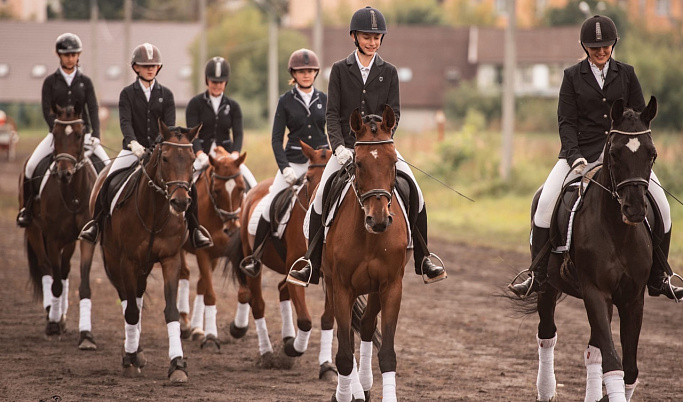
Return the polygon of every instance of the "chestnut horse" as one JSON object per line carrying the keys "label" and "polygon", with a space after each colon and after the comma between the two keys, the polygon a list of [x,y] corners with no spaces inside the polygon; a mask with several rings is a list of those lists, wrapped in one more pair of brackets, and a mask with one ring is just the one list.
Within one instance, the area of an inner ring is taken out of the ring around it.
{"label": "chestnut horse", "polygon": [[[625,107],[622,99],[615,101],[611,110],[612,127],[607,137],[601,168],[590,180],[587,190],[581,193],[583,205],[574,212],[571,248],[562,254],[552,253],[548,268],[549,279],[541,286],[536,303],[539,319],[537,340],[539,345],[538,400],[543,401],[553,400],[556,394],[553,358],[553,349],[557,341],[554,315],[557,302],[563,292],[583,300],[591,330],[588,347],[583,354],[588,375],[585,400],[595,401],[602,398],[602,381],[607,393],[603,400],[624,402],[630,400],[636,386],[638,376],[637,351],[643,315],[644,293],[653,262],[653,243],[650,232],[656,232],[659,224],[648,212],[646,197],[650,176],[656,153],[651,134],[650,123],[657,113],[657,100],[653,97],[641,114]],[[620,321],[620,337],[622,348],[623,364],[614,344],[611,328],[614,305],[618,310]],[[570,218],[566,209],[560,207],[555,229]],[[571,286],[567,279],[567,266],[574,270],[578,286]],[[536,212],[533,204],[531,217]]]}
{"label": "chestnut horse", "polygon": [[[92,218],[87,206],[88,199],[96,177],[96,173],[89,159],[84,156],[84,123],[79,109],[69,106],[64,109],[57,107],[57,117],[53,128],[54,144],[53,163],[49,168],[43,189],[38,200],[32,204],[33,223],[25,231],[25,245],[29,263],[30,274],[36,297],[43,296],[44,306],[48,311],[48,321],[46,331],[47,336],[60,335],[65,329],[65,321],[68,305],[70,262],[74,253],[80,229]],[[80,339],[79,348],[86,350],[96,348],[90,325],[90,299],[89,276],[81,277],[80,295],[81,299]],[[26,163],[23,164],[19,187],[20,205],[23,205],[23,177]],[[37,187],[44,177],[34,177]],[[81,254],[87,245],[81,242]]]}
{"label": "chestnut horse", "polygon": [[[180,253],[187,236],[187,228],[184,215],[192,201],[189,195],[192,177],[192,165],[195,158],[191,142],[199,131],[199,126],[189,129],[178,127],[168,127],[159,120],[161,142],[156,142],[147,163],[138,166],[125,185],[110,217],[106,218],[102,226],[101,243],[105,270],[121,301],[125,320],[125,355],[123,359],[123,374],[130,377],[139,376],[146,361],[139,355],[141,310],[148,277],[155,263],[160,262],[162,270],[166,305],[164,313],[168,331],[170,364],[169,377],[172,383],[187,382],[186,362],[183,356],[180,334],[179,314],[176,303],[181,262]],[[105,169],[99,176],[90,200],[90,209],[94,209],[97,193],[109,169]]]}
{"label": "chestnut horse", "polygon": [[[350,116],[350,126],[356,136],[354,164],[355,175],[329,228],[323,253],[322,264],[328,302],[332,304],[338,327],[337,332],[338,348],[336,356],[336,364],[339,371],[337,390],[332,399],[341,402],[368,399],[373,377],[371,368],[372,340],[377,322],[377,316],[381,311],[381,329],[382,341],[378,354],[380,368],[383,378],[383,401],[396,401],[396,385],[395,381],[396,359],[394,340],[402,296],[402,282],[405,266],[408,260],[409,231],[399,200],[394,200],[397,155],[393,138],[393,129],[396,123],[394,111],[386,104],[382,116],[372,115],[362,117],[357,108]],[[361,348],[359,366],[355,368],[354,339],[351,325],[353,305],[357,297],[368,294],[367,306],[360,323]]]}
{"label": "chestnut horse", "polygon": [[[292,264],[305,254],[307,249],[307,242],[303,232],[304,221],[314,189],[320,181],[325,166],[331,155],[328,149],[315,150],[305,143],[301,142],[302,151],[309,161],[307,172],[294,188],[295,201],[281,239],[286,256],[284,261],[275,246],[273,238],[269,238],[264,245],[261,263],[283,276],[278,285],[281,306],[283,346],[286,355],[290,357],[300,357],[307,349],[310,332],[312,328],[312,319],[305,302],[305,288],[286,283],[286,277]],[[239,338],[245,335],[247,329],[249,305],[257,325],[257,333],[259,340],[260,364],[265,367],[277,363],[272,362],[273,350],[269,339],[264,317],[265,303],[261,287],[262,269],[256,277],[248,276],[237,270],[240,286],[238,292],[238,309],[235,320],[230,325],[232,337]],[[267,179],[259,183],[248,193],[244,203],[240,232],[243,255],[252,255],[254,237],[248,233],[249,220],[254,213],[262,213],[255,210],[260,200],[267,195],[273,179]],[[327,307],[320,319],[322,331],[329,331],[328,347],[331,348],[334,320],[332,311]],[[320,367],[319,376],[322,377],[328,370],[335,370],[332,362],[325,358]],[[291,303],[296,311],[298,331],[295,336],[291,313]],[[323,353],[325,340],[321,338],[321,353]]]}
{"label": "chestnut horse", "polygon": [[210,164],[206,170],[202,171],[196,181],[199,222],[210,232],[214,245],[203,249],[195,250],[189,240],[185,244],[183,250],[195,254],[200,275],[198,282],[192,317],[189,317],[189,280],[190,274],[185,257],[185,252],[181,253],[181,263],[179,303],[181,330],[183,338],[201,339],[201,348],[210,345],[216,349],[220,349],[218,338],[216,320],[216,294],[214,290],[212,274],[221,258],[232,256],[234,247],[239,245],[235,238],[239,235],[241,206],[245,195],[246,185],[239,168],[246,158],[246,152],[236,158],[222,147],[218,146],[214,150],[216,156],[209,155]]}

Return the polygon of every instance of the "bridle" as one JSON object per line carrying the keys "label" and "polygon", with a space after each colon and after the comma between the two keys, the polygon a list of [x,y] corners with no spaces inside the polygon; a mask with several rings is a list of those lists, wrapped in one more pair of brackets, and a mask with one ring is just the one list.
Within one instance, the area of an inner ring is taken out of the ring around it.
{"label": "bridle", "polygon": [[[181,181],[177,180],[173,181],[165,181],[161,173],[161,169],[157,169],[156,174],[155,175],[159,184],[157,185],[154,179],[149,174],[144,166],[141,170],[148,180],[147,185],[161,194],[169,201],[173,195],[178,189],[182,188],[189,192],[192,184],[188,181]],[[158,143],[159,149],[164,145],[181,148],[192,148],[192,143],[184,144],[175,143],[167,141],[162,142]],[[161,159],[161,150],[159,150],[154,166],[158,168],[160,159]],[[176,186],[173,190],[169,192],[170,186]]]}
{"label": "bridle", "polygon": [[[86,164],[90,160],[82,157],[83,153],[79,154],[79,159],[70,154],[66,153],[59,153],[54,156],[54,161],[57,162],[64,160],[68,161],[74,164],[74,172],[78,170]],[[54,122],[66,126],[65,131],[68,131],[71,125],[80,124],[84,124],[84,120],[79,118],[79,119],[70,120],[66,121],[65,120],[55,119]],[[66,133],[67,136],[71,134],[71,131]],[[53,169],[51,173],[55,173],[57,172]]]}
{"label": "bridle", "polygon": [[[388,198],[388,207],[392,206],[391,205],[393,196],[392,195],[394,187],[394,183],[391,184],[391,192],[384,189],[372,189],[365,192],[361,194],[355,184],[355,180],[353,180],[351,182],[356,197],[362,209],[364,201],[372,197],[376,197],[378,200],[381,196]],[[361,146],[373,145],[394,144],[394,139],[389,139],[387,140],[365,141],[356,141],[354,147]],[[354,156],[355,159],[355,153]]]}
{"label": "bridle", "polygon": [[[238,220],[241,212],[241,205],[234,211],[226,211],[220,208],[214,195],[213,189],[215,181],[215,179],[222,180],[226,182],[233,180],[240,176],[242,172],[239,172],[229,176],[223,176],[215,173],[215,168],[211,173],[211,178],[210,183],[208,177],[205,176],[205,180],[207,188],[207,192],[215,212],[219,215],[223,223]],[[228,193],[229,198],[228,202],[232,207],[232,194]]]}

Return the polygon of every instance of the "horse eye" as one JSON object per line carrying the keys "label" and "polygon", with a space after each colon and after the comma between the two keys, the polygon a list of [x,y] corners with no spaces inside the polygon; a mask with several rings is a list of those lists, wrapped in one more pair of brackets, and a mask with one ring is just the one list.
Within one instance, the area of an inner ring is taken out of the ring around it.
{"label": "horse eye", "polygon": [[165,164],[166,163],[168,162],[168,158],[164,155],[162,155],[162,160]]}

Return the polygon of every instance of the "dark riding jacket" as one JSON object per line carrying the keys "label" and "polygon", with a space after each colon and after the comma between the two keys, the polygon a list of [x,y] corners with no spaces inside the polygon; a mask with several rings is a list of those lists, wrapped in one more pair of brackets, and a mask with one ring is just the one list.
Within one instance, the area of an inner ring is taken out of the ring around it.
{"label": "dark riding jacket", "polygon": [[155,80],[149,102],[146,98],[139,80],[137,78],[134,83],[126,87],[121,91],[119,101],[119,109],[120,127],[123,134],[123,149],[127,149],[131,141],[136,140],[147,149],[151,147],[159,134],[159,118],[168,126],[175,126],[175,105],[173,93],[168,89]]}
{"label": "dark riding jacket", "polygon": [[565,158],[570,166],[578,159],[582,157],[589,162],[595,161],[602,153],[611,124],[610,111],[615,100],[623,97],[625,106],[640,112],[646,107],[641,87],[633,67],[610,58],[608,71],[605,77],[605,83],[601,89],[591,69],[588,58],[564,70],[564,76],[560,90],[558,106],[558,120],[559,132],[562,146],[559,155],[559,159]]}
{"label": "dark riding jacket", "polygon": [[349,119],[354,109],[359,108],[362,116],[373,114],[382,115],[383,107],[386,103],[392,108],[396,116],[396,127],[400,118],[400,100],[398,75],[396,67],[390,63],[385,61],[377,54],[370,70],[366,83],[364,84],[354,53],[351,53],[348,57],[333,64],[329,79],[327,112],[326,112],[328,135],[332,150],[336,150],[338,146],[343,144],[348,148],[354,148],[355,138],[351,131]]}
{"label": "dark riding jacket", "polygon": [[41,103],[44,117],[49,127],[50,133],[53,130],[56,117],[54,106],[58,106],[63,108],[67,106],[78,106],[83,111],[82,116],[86,126],[86,133],[91,131],[91,135],[98,138],[100,137],[100,124],[98,112],[98,104],[91,79],[82,73],[78,68],[70,86],[67,83],[59,68],[54,73],[47,76],[43,82]]}
{"label": "dark riding jacket", "polygon": [[[278,103],[275,115],[272,132],[272,147],[278,166],[281,171],[292,163],[303,164],[308,160],[301,150],[300,140],[315,149],[328,146],[327,138],[325,132],[325,112],[327,101],[326,94],[314,88],[310,104],[307,106],[296,88],[292,88],[281,96]],[[289,129],[288,140],[283,150],[283,144],[285,128]]]}
{"label": "dark riding jacket", "polygon": [[194,96],[190,101],[186,109],[186,122],[188,127],[195,127],[202,122],[202,127],[197,137],[193,141],[193,147],[195,152],[201,150],[208,154],[213,143],[224,148],[229,152],[241,152],[243,141],[243,119],[240,105],[234,100],[223,95],[217,113],[214,110],[208,91]]}

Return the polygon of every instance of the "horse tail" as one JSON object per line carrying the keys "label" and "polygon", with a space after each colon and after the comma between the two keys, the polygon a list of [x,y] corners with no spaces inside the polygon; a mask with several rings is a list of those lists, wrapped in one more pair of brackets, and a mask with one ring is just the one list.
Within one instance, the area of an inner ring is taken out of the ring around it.
{"label": "horse tail", "polygon": [[[354,332],[360,335],[361,322],[361,318],[366,308],[367,304],[367,299],[365,295],[360,295],[362,296],[357,297],[354,303],[352,310],[352,317],[351,326]],[[376,327],[372,340],[373,344],[378,351],[382,342],[382,336],[380,331]]]}
{"label": "horse tail", "polygon": [[244,257],[244,254],[242,248],[242,241],[239,232],[232,236],[231,236],[224,254],[226,256],[223,268],[223,273],[224,277],[230,275],[233,282],[242,285],[246,285],[247,280],[246,276],[238,266]]}
{"label": "horse tail", "polygon": [[[501,292],[497,295],[504,298],[510,302],[510,309],[515,315],[522,316],[537,314],[538,310],[538,293],[533,293],[523,299],[519,297],[506,288],[501,290]],[[558,303],[562,301],[567,295],[558,290],[555,302]],[[539,290],[543,292],[543,289]]]}
{"label": "horse tail", "polygon": [[24,240],[25,242],[25,249],[27,254],[29,265],[30,282],[31,282],[33,290],[33,299],[37,301],[41,299],[43,294],[42,289],[42,281],[43,271],[40,266],[38,257],[30,242],[28,240],[28,236],[25,236]]}

